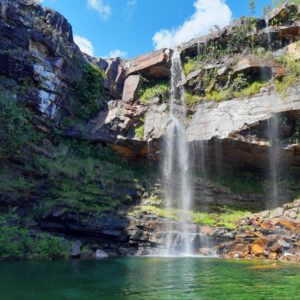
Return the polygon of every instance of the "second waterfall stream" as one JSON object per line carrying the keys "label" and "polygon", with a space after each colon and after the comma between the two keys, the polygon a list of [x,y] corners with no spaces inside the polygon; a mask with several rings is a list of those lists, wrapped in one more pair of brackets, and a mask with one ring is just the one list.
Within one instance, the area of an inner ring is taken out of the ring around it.
{"label": "second waterfall stream", "polygon": [[181,230],[178,234],[180,239],[178,247],[178,236],[176,246],[174,240],[174,235],[172,231],[172,224],[167,228],[166,247],[165,255],[192,255],[191,239],[189,237],[188,226],[190,219],[190,211],[192,203],[192,191],[189,160],[189,145],[187,139],[185,126],[186,116],[184,93],[184,89],[182,83],[184,79],[184,75],[179,51],[174,51],[172,58],[171,77],[171,92],[169,106],[169,118],[168,127],[165,139],[165,143],[163,169],[164,188],[166,208],[170,211],[176,211],[180,212],[178,216],[182,223]]}

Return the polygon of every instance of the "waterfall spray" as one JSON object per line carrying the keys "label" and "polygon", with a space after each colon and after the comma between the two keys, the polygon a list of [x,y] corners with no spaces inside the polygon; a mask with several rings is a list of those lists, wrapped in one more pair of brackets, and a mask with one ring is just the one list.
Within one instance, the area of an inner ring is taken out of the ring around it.
{"label": "waterfall spray", "polygon": [[[165,141],[165,153],[163,171],[165,186],[165,190],[166,208],[170,210],[175,209],[180,209],[181,213],[180,218],[182,223],[181,230],[181,245],[180,254],[192,254],[191,243],[188,236],[188,223],[190,220],[189,212],[191,208],[191,189],[189,171],[189,147],[186,136],[185,125],[186,114],[184,96],[184,89],[182,85],[182,82],[184,78],[180,55],[176,50],[172,56],[171,79],[171,91],[169,117],[169,123]],[[169,232],[167,236],[166,246],[167,250],[167,254],[172,254],[174,251],[172,244],[172,237],[171,228],[169,228]]]}

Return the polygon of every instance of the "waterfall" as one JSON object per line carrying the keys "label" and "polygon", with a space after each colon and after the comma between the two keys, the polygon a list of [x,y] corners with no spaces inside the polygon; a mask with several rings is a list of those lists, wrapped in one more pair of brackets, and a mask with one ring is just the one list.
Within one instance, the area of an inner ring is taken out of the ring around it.
{"label": "waterfall", "polygon": [[278,135],[279,128],[279,124],[278,117],[275,113],[270,120],[269,118],[268,125],[268,136],[269,140],[271,143],[269,155],[269,167],[271,186],[269,195],[271,203],[269,203],[269,207],[274,207],[278,206],[279,202],[279,191],[278,184],[279,174],[280,156],[280,152],[279,133]]}
{"label": "waterfall", "polygon": [[179,209],[181,213],[179,217],[182,223],[180,235],[181,249],[174,249],[173,245],[173,239],[172,228],[168,228],[166,243],[167,254],[170,255],[178,250],[180,254],[191,254],[191,242],[188,236],[188,223],[190,220],[189,212],[191,208],[191,188],[189,172],[189,147],[186,135],[185,125],[186,115],[184,96],[184,90],[182,83],[184,76],[180,55],[176,50],[172,56],[171,77],[171,90],[169,116],[169,121],[165,141],[163,172],[165,187],[165,192],[166,208],[169,210]]}

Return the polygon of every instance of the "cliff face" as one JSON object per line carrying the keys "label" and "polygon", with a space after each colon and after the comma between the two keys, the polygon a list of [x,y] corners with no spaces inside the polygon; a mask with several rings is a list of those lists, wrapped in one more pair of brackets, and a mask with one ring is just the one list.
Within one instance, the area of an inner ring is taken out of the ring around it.
{"label": "cliff face", "polygon": [[1,53],[0,61],[2,81],[1,82],[1,89],[6,90],[13,91],[19,99],[25,100],[29,104],[36,110],[48,117],[52,119],[60,119],[67,114],[73,94],[72,87],[81,75],[79,66],[83,64],[84,58],[78,47],[74,44],[72,30],[71,26],[63,16],[56,12],[49,9],[45,9],[31,1],[4,1],[0,1],[1,19],[0,29],[1,39],[0,51]]}
{"label": "cliff face", "polygon": [[[158,237],[164,221],[153,215],[147,199],[160,196],[160,176],[157,169],[162,153],[162,141],[168,125],[168,104],[171,61],[173,50],[164,49],[129,60],[94,58],[82,53],[73,40],[72,28],[65,18],[58,13],[35,4],[34,0],[0,0],[0,90],[3,99],[0,104],[7,115],[1,116],[0,133],[7,145],[0,153],[1,170],[0,175],[0,206],[3,211],[16,206],[18,214],[30,218],[30,222],[19,224],[38,230],[47,230],[73,238],[77,237],[100,242],[102,248],[115,254],[143,253],[145,247],[150,254],[156,243],[163,244],[163,236]],[[185,72],[184,82],[186,105],[188,109],[187,132],[194,164],[195,207],[211,211],[216,206],[233,206],[255,210],[263,209],[265,205],[265,170],[269,168],[269,156],[272,140],[268,133],[268,125],[275,114],[279,119],[280,158],[286,175],[295,178],[300,166],[299,151],[299,112],[300,108],[299,79],[300,74],[298,41],[300,37],[299,12],[298,6],[290,5],[271,15],[268,21],[250,18],[241,19],[238,23],[178,47]],[[286,185],[281,189],[281,201],[285,202],[294,198],[298,191],[297,182],[294,186]],[[140,204],[142,200],[147,202],[137,215],[128,213],[134,205]],[[192,228],[198,235],[200,229],[196,226]],[[223,234],[216,233],[216,240]],[[151,166],[149,174],[148,158]]]}

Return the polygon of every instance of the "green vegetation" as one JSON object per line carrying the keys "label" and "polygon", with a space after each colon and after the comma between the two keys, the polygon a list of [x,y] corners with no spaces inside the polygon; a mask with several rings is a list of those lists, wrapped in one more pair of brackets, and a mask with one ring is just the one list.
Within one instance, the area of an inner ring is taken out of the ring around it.
{"label": "green vegetation", "polygon": [[276,78],[275,81],[275,85],[278,92],[284,96],[286,96],[286,91],[287,93],[288,88],[292,86],[299,81],[300,71],[300,64],[299,60],[295,60],[292,56],[287,54],[283,54],[283,55],[279,57],[279,61],[285,68],[288,72],[288,74],[287,75],[282,77],[283,78]]}
{"label": "green vegetation", "polygon": [[236,53],[242,53],[244,49],[248,49],[253,52],[256,46],[252,36],[248,34],[256,28],[257,22],[256,18],[250,17],[244,17],[239,20],[240,24],[232,27],[232,32],[227,42],[221,43],[216,42],[212,41],[207,45],[203,46],[201,50],[199,55],[195,57],[186,57],[183,64],[183,68],[186,75],[199,68],[205,63],[220,60],[227,56],[232,56]]}
{"label": "green vegetation", "polygon": [[185,91],[184,97],[185,101],[185,105],[189,107],[190,106],[192,106],[198,104],[201,100],[202,99],[201,96],[195,95],[190,94],[192,93],[186,92]]}
{"label": "green vegetation", "polygon": [[12,211],[5,215],[1,214],[0,217],[0,259],[6,259],[10,258],[17,259],[50,259],[67,258],[70,254],[70,245],[62,238],[51,235],[45,232],[34,232],[29,230],[26,226],[19,224],[19,220],[13,209]]}
{"label": "green vegetation", "polygon": [[273,5],[276,6],[280,6],[286,3],[291,4],[295,4],[300,5],[300,0],[273,0]]}
{"label": "green vegetation", "polygon": [[247,211],[243,211],[231,209],[231,208],[225,206],[217,213],[209,213],[197,212],[192,214],[192,221],[198,224],[206,224],[208,225],[224,227],[230,229],[236,229],[238,224],[238,221],[246,217],[251,215],[251,212]]}
{"label": "green vegetation", "polygon": [[85,120],[94,117],[99,110],[100,110],[103,105],[103,100],[101,99],[103,96],[103,79],[105,75],[103,73],[97,66],[90,64],[85,64],[83,68],[81,80],[77,84],[75,88],[76,92],[79,102],[76,108],[76,113],[77,117]]}
{"label": "green vegetation", "polygon": [[65,211],[72,210],[96,213],[100,214],[108,211],[117,210],[121,204],[128,204],[133,200],[130,191],[142,188],[139,184],[141,180],[143,169],[138,172],[133,168],[128,168],[128,163],[119,159],[117,155],[108,148],[91,144],[83,141],[72,140],[67,143],[62,142],[56,146],[53,158],[41,157],[37,157],[34,162],[34,167],[38,169],[39,173],[46,174],[50,185],[48,190],[45,193],[44,200],[34,210],[35,216],[41,216],[48,212],[56,206],[64,207]]}
{"label": "green vegetation", "polygon": [[26,108],[22,103],[18,102],[11,96],[0,94],[0,138],[1,142],[0,153],[0,158],[9,157],[13,155],[17,155],[21,150],[21,148],[32,143],[38,139],[38,135],[35,131],[31,121],[33,115]]}
{"label": "green vegetation", "polygon": [[144,121],[142,118],[143,123],[139,126],[138,125],[135,129],[135,137],[140,140],[143,140],[144,138]]}
{"label": "green vegetation", "polygon": [[[219,207],[217,212],[213,213],[202,212],[194,211],[189,212],[192,222],[198,224],[224,227],[230,229],[235,229],[239,220],[252,214],[248,211],[236,210],[232,208],[224,206],[225,207]],[[136,207],[136,210],[129,214],[134,215],[140,211],[146,213],[153,214],[157,216],[162,218],[171,219],[175,221],[181,221],[183,212],[178,209],[168,209],[159,207],[152,205],[146,205],[142,206]]]}
{"label": "green vegetation", "polygon": [[294,75],[289,75],[277,80],[275,80],[275,83],[277,92],[284,96],[286,96],[286,91],[287,93],[288,88],[295,84],[298,80],[298,78]]}
{"label": "green vegetation", "polygon": [[35,186],[35,185],[34,181],[27,178],[22,174],[19,172],[15,170],[11,170],[4,166],[0,169],[0,191],[3,193],[20,193],[24,194],[24,196],[28,193],[30,193]]}
{"label": "green vegetation", "polygon": [[[34,203],[32,210],[32,217],[40,218],[58,206],[65,211],[89,212],[101,214],[108,211],[116,210],[122,205],[127,205],[135,199],[137,191],[142,189],[144,172],[143,168],[128,167],[129,162],[124,161],[108,147],[75,138],[61,137],[61,128],[49,121],[45,123],[51,134],[40,132],[33,124],[46,121],[39,120],[37,116],[33,117],[32,113],[22,104],[8,98],[1,97],[0,104],[0,137],[2,142],[0,152],[0,157],[3,163],[0,172],[0,198],[4,195],[6,199],[14,201],[18,199],[29,200],[34,194],[38,193],[41,200]],[[17,163],[12,159],[18,159]]]}
{"label": "green vegetation", "polygon": [[257,81],[250,83],[246,79],[243,74],[238,74],[238,75],[229,86],[230,87],[226,89],[222,89],[219,91],[214,90],[209,93],[205,96],[206,99],[218,102],[225,100],[228,100],[233,98],[250,97],[258,93],[259,93],[261,88],[267,86],[268,84],[267,82]]}
{"label": "green vegetation", "polygon": [[183,68],[185,75],[187,75],[191,73],[191,72],[196,70],[197,69],[199,65],[198,63],[198,59],[196,58],[189,58],[184,62],[183,67]]}
{"label": "green vegetation", "polygon": [[146,104],[150,101],[157,97],[159,97],[162,101],[166,101],[168,99],[170,91],[170,87],[169,82],[162,81],[162,82],[146,83],[139,91],[140,98],[141,102]]}

